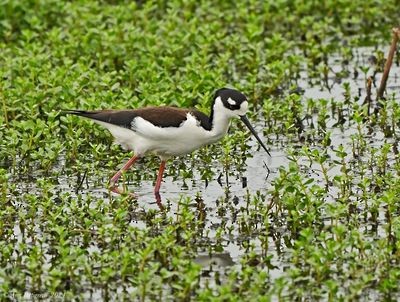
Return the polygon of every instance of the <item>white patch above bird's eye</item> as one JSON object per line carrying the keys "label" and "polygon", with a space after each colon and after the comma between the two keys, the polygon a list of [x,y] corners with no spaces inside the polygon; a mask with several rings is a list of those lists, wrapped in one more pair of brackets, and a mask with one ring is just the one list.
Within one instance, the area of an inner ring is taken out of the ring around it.
{"label": "white patch above bird's eye", "polygon": [[228,98],[227,101],[230,105],[236,105],[236,102],[230,98]]}

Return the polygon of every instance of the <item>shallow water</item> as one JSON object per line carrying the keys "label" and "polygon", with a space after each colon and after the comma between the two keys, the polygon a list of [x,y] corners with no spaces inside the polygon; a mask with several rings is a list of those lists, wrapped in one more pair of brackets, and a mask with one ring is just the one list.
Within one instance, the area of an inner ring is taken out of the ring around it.
{"label": "shallow water", "polygon": [[[273,143],[269,146],[272,157],[268,157],[253,138],[249,142],[250,148],[247,152],[252,155],[246,159],[243,171],[238,171],[233,164],[227,172],[219,160],[212,161],[213,178],[206,181],[201,180],[201,167],[196,166],[202,159],[181,158],[168,163],[160,194],[162,203],[167,210],[166,215],[173,216],[178,211],[179,199],[187,196],[191,198],[198,195],[205,213],[204,229],[209,231],[201,238],[197,238],[198,242],[202,242],[198,249],[198,255],[193,260],[203,267],[204,277],[212,284],[216,270],[223,276],[234,266],[241,266],[240,261],[249,251],[243,246],[244,241],[254,245],[253,251],[262,255],[263,251],[257,236],[245,236],[240,233],[236,223],[244,212],[237,209],[249,207],[248,199],[259,193],[267,196],[264,202],[269,202],[268,193],[279,173],[279,168],[287,169],[289,162],[287,151],[301,147],[301,141],[289,141],[283,137],[276,139],[274,134],[268,139]],[[53,189],[54,199],[62,192],[69,192],[72,196],[87,195],[107,201],[109,193],[106,188],[107,178],[114,172],[98,167],[101,172],[101,179],[94,179],[94,175],[89,175],[78,192],[74,192],[77,182],[76,175],[59,173],[56,180],[59,184]],[[149,171],[148,161],[133,166],[133,170],[147,171],[150,175],[147,179],[129,184],[127,188],[137,195],[137,213],[129,224],[139,228],[147,228],[141,214],[153,210],[159,211],[153,192],[154,180],[150,176],[156,174],[157,170]],[[298,85],[304,89],[304,98],[344,100],[344,90],[331,71],[329,80],[330,90],[322,86],[308,86],[305,72]],[[273,280],[283,275],[288,265],[289,249],[285,248],[282,238],[277,239],[269,236],[267,253],[272,256],[269,278]],[[337,121],[328,120],[328,130],[331,131],[332,145],[328,152],[331,161],[339,160],[334,151],[341,145],[351,148],[352,136],[358,132],[354,126],[344,125],[344,131],[331,126]],[[20,193],[41,191],[35,184],[34,179],[49,177],[38,172],[27,176],[18,177],[18,184],[16,188]],[[184,179],[178,175],[171,175],[170,167],[183,160],[186,167],[195,166],[192,179]],[[320,185],[324,185],[319,166],[303,157],[299,160],[303,167],[316,181]],[[234,231],[219,238],[223,251],[214,252],[208,248],[215,240],[221,221],[232,227]],[[350,85],[352,93],[360,93],[360,104],[365,96],[365,83],[363,74],[359,74],[358,78],[345,79]],[[372,52],[372,48],[359,48],[354,62],[347,67],[352,69],[369,64],[368,59]],[[394,65],[388,83],[388,92],[399,92],[400,67]],[[379,148],[385,141],[390,143],[393,139],[385,139],[382,132],[374,132],[368,138],[370,145]],[[16,220],[13,230],[16,242],[23,242],[20,225]],[[340,58],[333,57],[330,61],[333,71],[341,71]],[[15,207],[26,208],[25,201],[14,196],[10,196]],[[262,135],[262,115],[254,125],[262,140],[266,140]],[[331,189],[326,202],[335,202],[336,192]],[[333,167],[329,172],[329,176],[333,177],[340,172],[340,167]],[[61,156],[57,169],[64,170],[65,162]],[[278,225],[276,232],[280,232],[280,237],[287,231]],[[91,297],[102,296],[101,291],[95,290]],[[194,212],[199,211],[197,203],[193,201],[192,207]],[[379,235],[385,233],[380,225],[375,232]],[[239,122],[234,122],[229,133],[234,132]],[[89,252],[98,251],[98,246],[94,243]],[[378,221],[383,221],[384,213],[381,208]],[[36,227],[36,231],[40,236],[40,228]],[[271,171],[267,178],[268,171],[265,163]],[[226,209],[221,215],[219,209]],[[115,163],[116,167],[123,163]],[[349,154],[346,160],[351,160]],[[129,286],[123,289],[129,291]],[[274,223],[271,217],[270,224]],[[376,82],[379,83],[379,75]]]}

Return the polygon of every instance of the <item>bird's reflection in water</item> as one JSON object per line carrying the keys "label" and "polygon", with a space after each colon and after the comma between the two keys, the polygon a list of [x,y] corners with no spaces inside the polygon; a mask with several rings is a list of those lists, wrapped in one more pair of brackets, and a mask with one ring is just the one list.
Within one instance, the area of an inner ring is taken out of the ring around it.
{"label": "bird's reflection in water", "polygon": [[164,204],[163,206],[161,196],[159,192],[155,192],[154,194],[155,198],[155,201],[157,205],[161,211],[164,211],[165,209]]}

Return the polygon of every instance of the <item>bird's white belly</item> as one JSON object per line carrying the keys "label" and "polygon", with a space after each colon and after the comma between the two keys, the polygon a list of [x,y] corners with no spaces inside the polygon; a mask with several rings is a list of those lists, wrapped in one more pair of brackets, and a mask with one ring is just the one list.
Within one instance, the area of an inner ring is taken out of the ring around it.
{"label": "bird's white belly", "polygon": [[205,145],[213,143],[221,139],[227,131],[228,125],[226,125],[226,129],[216,134],[201,127],[193,116],[189,115],[187,119],[180,127],[158,127],[143,119],[139,118],[135,121],[135,129],[131,130],[102,122],[97,122],[107,128],[113,134],[116,142],[126,149],[133,150],[136,154],[141,155],[148,153],[154,153],[163,158],[181,155],[189,153]]}
{"label": "bird's white belly", "polygon": [[175,156],[183,155],[191,152],[203,146],[214,142],[214,141],[200,133],[193,133],[189,136],[185,135],[178,135],[173,138],[169,139],[152,139],[141,137],[136,140],[134,148],[135,153],[145,154],[143,153],[153,153],[163,158],[167,158]]}
{"label": "bird's white belly", "polygon": [[191,152],[205,145],[206,143],[198,141],[194,142],[181,141],[179,140],[172,141],[168,140],[170,141],[162,141],[157,143],[152,146],[151,151],[156,154],[160,156],[177,156],[186,154]]}

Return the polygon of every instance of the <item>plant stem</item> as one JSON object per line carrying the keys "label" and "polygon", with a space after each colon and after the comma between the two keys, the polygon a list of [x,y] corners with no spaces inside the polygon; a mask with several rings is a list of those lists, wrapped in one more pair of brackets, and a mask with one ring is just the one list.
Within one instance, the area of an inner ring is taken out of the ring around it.
{"label": "plant stem", "polygon": [[0,89],[0,97],[2,101],[4,117],[4,122],[7,128],[8,128],[9,124],[8,123],[8,115],[6,103],[4,96],[3,98],[1,87]]}
{"label": "plant stem", "polygon": [[372,78],[370,77],[368,77],[366,85],[366,92],[367,94],[365,98],[364,103],[367,103],[367,115],[370,116],[370,112],[372,97],[371,98],[372,92],[371,94],[372,86]]}
{"label": "plant stem", "polygon": [[400,34],[400,27],[398,27],[392,29],[392,41],[387,60],[385,64],[384,71],[378,91],[377,96],[377,100],[379,100],[383,98],[383,94],[386,88],[386,84],[387,80],[389,74],[397,44]]}

